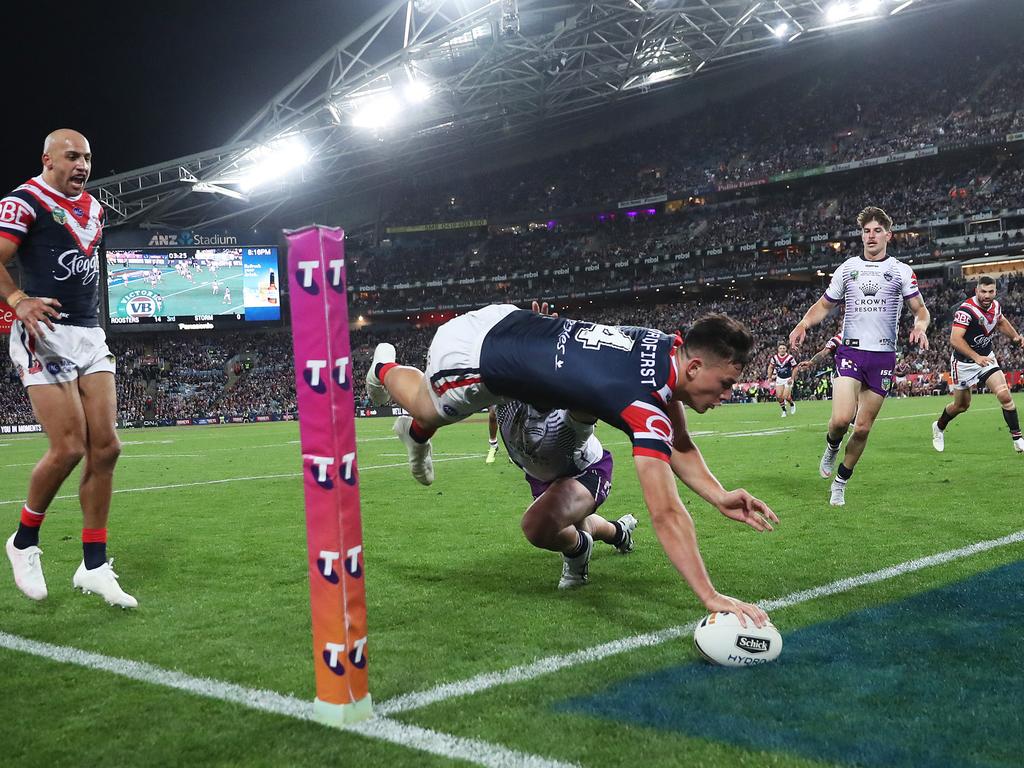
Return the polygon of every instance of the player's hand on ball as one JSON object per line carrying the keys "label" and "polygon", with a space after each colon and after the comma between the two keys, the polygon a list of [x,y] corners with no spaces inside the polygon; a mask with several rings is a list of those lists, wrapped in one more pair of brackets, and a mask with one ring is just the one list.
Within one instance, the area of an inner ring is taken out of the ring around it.
{"label": "player's hand on ball", "polygon": [[743,627],[747,626],[747,620],[752,621],[758,627],[763,626],[769,619],[768,614],[756,605],[743,602],[730,596],[715,593],[715,596],[704,602],[705,606],[709,612],[730,612],[736,615]]}
{"label": "player's hand on ball", "polygon": [[745,524],[760,532],[773,530],[772,522],[778,523],[779,519],[766,503],[752,495],[744,489],[737,489],[724,493],[716,506],[723,515],[729,518]]}

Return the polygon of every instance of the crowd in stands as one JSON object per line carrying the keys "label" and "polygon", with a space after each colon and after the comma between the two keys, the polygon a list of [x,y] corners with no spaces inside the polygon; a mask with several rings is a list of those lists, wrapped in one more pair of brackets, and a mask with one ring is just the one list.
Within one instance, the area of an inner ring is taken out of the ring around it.
{"label": "crowd in stands", "polygon": [[[261,334],[215,333],[186,337],[169,334],[113,336],[109,343],[118,360],[117,390],[119,418],[132,421],[151,421],[203,418],[253,418],[259,414],[295,415],[296,402],[290,333],[281,331]],[[746,323],[756,333],[757,351],[744,373],[750,381],[766,379],[769,359],[805,311],[821,294],[821,285],[724,295],[656,305],[632,304],[568,314],[609,325],[639,325],[676,333],[707,312],[724,312]],[[922,282],[922,293],[932,313],[931,350],[902,349],[913,373],[926,374],[915,393],[931,393],[939,374],[948,370],[950,321],[954,310],[971,290],[964,282]],[[356,407],[371,406],[362,385],[376,344],[387,340],[397,345],[399,361],[422,368],[435,328],[395,324],[387,326],[368,326],[351,332]],[[0,424],[34,423],[31,406],[7,358],[0,370],[4,396],[0,400]],[[998,296],[1009,319],[1024,330],[1024,276],[1001,280]],[[811,357],[840,327],[837,313],[811,332],[804,347],[795,353],[799,361]],[[1024,351],[998,340],[995,348],[1005,370],[1024,370]],[[911,320],[906,312],[901,336],[905,344]]]}
{"label": "crowd in stands", "polygon": [[937,146],[961,145],[1024,130],[1024,114],[1019,95],[1024,92],[1024,53],[1010,23],[1000,30],[996,18],[984,23],[921,29],[894,45],[880,41],[826,61],[780,82],[722,103],[710,103],[696,113],[604,143],[475,178],[452,178],[439,184],[434,176],[402,187],[389,205],[388,224],[419,223],[523,214],[535,215],[581,208],[614,206],[615,202],[660,193],[685,196],[767,179],[778,174]]}

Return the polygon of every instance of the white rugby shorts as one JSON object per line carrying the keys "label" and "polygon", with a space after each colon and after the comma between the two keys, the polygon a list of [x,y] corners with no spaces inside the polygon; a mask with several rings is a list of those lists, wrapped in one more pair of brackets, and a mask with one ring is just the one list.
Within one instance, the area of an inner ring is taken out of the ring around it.
{"label": "white rugby shorts", "polygon": [[439,416],[447,423],[457,422],[491,405],[502,403],[505,399],[491,393],[481,382],[480,355],[484,337],[499,322],[518,308],[513,305],[491,305],[454,318],[440,327],[433,338],[428,352],[426,372],[432,401]]}
{"label": "white rugby shorts", "polygon": [[965,362],[957,360],[955,356],[951,356],[950,369],[952,388],[958,390],[967,390],[977,383],[982,376],[1001,367],[997,360],[990,365],[980,366],[973,362]]}
{"label": "white rugby shorts", "polygon": [[788,378],[781,378],[777,377],[775,381],[775,386],[777,389],[783,387],[791,387],[793,382],[792,377]]}
{"label": "white rugby shorts", "polygon": [[104,330],[100,327],[86,327],[67,325],[55,325],[54,331],[44,328],[45,337],[41,339],[32,338],[20,320],[13,323],[9,343],[9,355],[25,387],[36,385],[69,382],[86,375],[99,372],[115,372],[115,360],[107,345]]}

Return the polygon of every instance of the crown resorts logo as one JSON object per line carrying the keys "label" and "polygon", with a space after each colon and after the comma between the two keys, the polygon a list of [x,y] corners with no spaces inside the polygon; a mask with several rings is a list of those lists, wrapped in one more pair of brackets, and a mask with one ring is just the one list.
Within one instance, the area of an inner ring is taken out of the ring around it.
{"label": "crown resorts logo", "polygon": [[870,279],[868,281],[859,285],[862,292],[865,296],[874,296],[880,290],[880,285]]}

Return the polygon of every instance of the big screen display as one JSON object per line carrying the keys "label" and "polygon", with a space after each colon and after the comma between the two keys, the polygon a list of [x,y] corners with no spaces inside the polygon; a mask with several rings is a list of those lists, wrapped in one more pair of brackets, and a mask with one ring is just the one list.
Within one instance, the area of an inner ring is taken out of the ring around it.
{"label": "big screen display", "polygon": [[155,329],[192,330],[279,322],[281,318],[278,248],[274,246],[221,246],[188,248],[162,248],[158,247],[107,249],[106,255],[107,302],[110,330]]}

